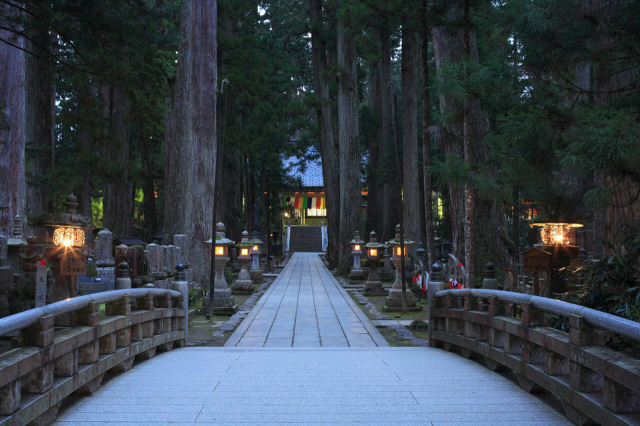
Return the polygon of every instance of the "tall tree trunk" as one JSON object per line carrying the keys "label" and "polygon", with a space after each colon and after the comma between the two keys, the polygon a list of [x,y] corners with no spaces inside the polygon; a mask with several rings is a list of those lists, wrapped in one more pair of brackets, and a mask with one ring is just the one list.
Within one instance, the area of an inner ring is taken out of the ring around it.
{"label": "tall tree trunk", "polygon": [[338,20],[337,35],[337,56],[340,69],[338,80],[338,102],[340,161],[340,221],[339,246],[340,257],[338,271],[345,271],[350,265],[350,247],[348,243],[352,238],[355,230],[361,231],[362,223],[362,206],[360,168],[360,153],[358,124],[357,71],[356,41],[354,36],[346,26],[342,18]]}
{"label": "tall tree trunk", "polygon": [[145,233],[149,235],[153,235],[160,230],[159,228],[156,201],[156,197],[155,182],[151,165],[151,158],[149,150],[149,141],[144,135],[140,135],[140,153],[143,172],[143,204],[145,224]]}
{"label": "tall tree trunk", "polygon": [[[491,146],[482,140],[489,129],[488,117],[477,94],[461,104],[451,97],[440,94],[439,98],[440,102],[441,115],[459,116],[464,118],[442,126],[438,136],[443,142],[446,155],[456,154],[460,157],[464,157],[463,147],[466,136],[472,148],[472,160],[474,164],[488,164],[491,157]],[[499,274],[504,272],[507,261],[508,245],[509,241],[506,226],[505,214],[502,202],[495,196],[479,197],[474,192],[473,207],[473,246],[473,275],[480,276],[488,260],[494,263]],[[463,27],[452,30],[448,23],[433,24],[432,32],[436,69],[439,75],[444,64],[462,64],[465,43]],[[461,259],[465,258],[464,245],[464,226],[468,225],[465,219],[465,190],[449,183],[453,252]],[[465,16],[461,4],[452,4],[447,6],[446,21],[453,22],[462,20]],[[468,42],[469,58],[473,61],[478,61],[478,53],[474,33],[470,29]],[[489,175],[495,174],[495,170],[489,170]],[[468,284],[473,286],[473,281]]]}
{"label": "tall tree trunk", "polygon": [[[473,230],[474,222],[474,198],[472,184],[468,181],[465,185],[465,229],[464,233],[465,249],[465,283],[467,287],[474,288],[474,283]],[[471,168],[473,164],[473,146],[477,141],[471,139],[474,138],[470,114],[471,114],[472,93],[467,93],[465,97],[463,112],[463,142],[464,162]],[[468,69],[467,65],[471,56],[470,39],[469,4],[469,0],[464,0],[463,27],[464,53],[464,62],[465,77],[468,81]]]}
{"label": "tall tree trunk", "polygon": [[429,131],[430,123],[430,104],[428,47],[430,38],[430,24],[427,6],[427,0],[423,0],[422,55],[422,67],[423,85],[422,96],[423,100],[422,121],[423,153],[423,178],[425,231],[426,243],[426,268],[430,271],[431,266],[436,262],[435,251],[435,240],[433,222],[433,211],[432,180],[431,173],[428,169],[430,166],[430,156],[431,136]]}
{"label": "tall tree trunk", "polygon": [[217,143],[216,124],[217,47],[216,43],[217,13],[217,0],[195,0],[183,3],[182,11],[181,37],[174,100],[165,151],[165,169],[167,174],[165,182],[165,240],[170,241],[175,233],[186,233],[188,242],[186,256],[193,266],[196,280],[205,283],[209,280],[210,262],[204,242],[212,237],[212,215],[215,181]]}
{"label": "tall tree trunk", "polygon": [[340,203],[339,149],[334,134],[335,123],[332,116],[328,83],[325,79],[324,75],[328,67],[324,27],[322,15],[322,0],[310,0],[310,17],[312,40],[312,52],[314,75],[314,83],[316,98],[316,110],[319,128],[319,141],[322,164],[327,215],[328,239],[328,256],[329,264],[333,267],[338,266],[339,252]]}
{"label": "tall tree trunk", "polygon": [[381,134],[383,155],[384,173],[384,205],[382,225],[379,241],[387,241],[395,237],[395,228],[399,221],[399,209],[394,207],[401,204],[401,193],[397,190],[396,179],[398,172],[396,158],[395,126],[393,120],[395,107],[394,102],[395,89],[392,85],[391,78],[391,47],[390,32],[387,26],[381,33],[382,58],[380,83],[381,87]]}
{"label": "tall tree trunk", "polygon": [[369,87],[371,111],[375,119],[376,130],[369,141],[369,160],[368,183],[367,214],[367,224],[366,235],[364,240],[368,240],[368,236],[371,231],[375,231],[378,236],[382,237],[382,233],[384,205],[384,177],[382,163],[381,163],[383,151],[382,100],[383,93],[387,91],[387,88],[382,86],[381,82],[382,78],[383,56],[389,54],[381,48],[382,30],[379,28],[374,28],[373,32],[377,49],[379,56],[371,66],[370,77],[370,89]]}
{"label": "tall tree trunk", "polygon": [[109,124],[106,151],[106,157],[110,161],[109,170],[105,177],[103,189],[103,225],[110,230],[116,236],[120,237],[131,236],[133,232],[133,188],[129,178],[129,155],[130,151],[129,124],[129,100],[126,87],[122,84],[102,86],[102,97],[104,104],[103,115]]}
{"label": "tall tree trunk", "polygon": [[[5,106],[0,112],[0,208],[8,207],[0,211],[0,229],[6,227],[9,236],[13,230],[13,217],[18,214],[24,217],[26,204],[25,161],[25,53],[19,48],[24,48],[24,40],[20,38],[15,38],[12,33],[0,29],[0,39],[11,41],[16,47],[0,41],[0,106]],[[5,5],[0,5],[0,14],[7,16],[9,7]]]}
{"label": "tall tree trunk", "polygon": [[[420,215],[422,214],[419,184],[418,155],[417,128],[417,81],[416,77],[417,63],[417,48],[416,35],[410,23],[411,19],[405,15],[402,19],[402,59],[401,63],[402,85],[402,138],[403,208],[403,220],[405,231],[405,238],[415,241],[420,240]],[[413,251],[415,252],[415,245]]]}
{"label": "tall tree trunk", "polygon": [[53,214],[53,206],[51,196],[51,170],[53,165],[55,100],[54,75],[54,70],[49,60],[49,53],[47,49],[51,43],[48,29],[50,11],[48,4],[41,7],[30,4],[26,8],[40,18],[31,24],[33,28],[29,31],[29,37],[34,41],[26,43],[27,49],[32,54],[26,54],[26,144],[32,154],[27,161],[27,215],[32,216],[40,216],[48,212]]}

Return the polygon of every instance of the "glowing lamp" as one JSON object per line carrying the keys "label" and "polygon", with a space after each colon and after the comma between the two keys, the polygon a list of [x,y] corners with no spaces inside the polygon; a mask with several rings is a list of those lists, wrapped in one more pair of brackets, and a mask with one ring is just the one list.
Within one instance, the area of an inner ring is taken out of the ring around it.
{"label": "glowing lamp", "polygon": [[84,246],[85,240],[85,234],[84,229],[76,227],[60,226],[54,230],[53,235],[53,239],[54,245],[61,247],[79,247]]}
{"label": "glowing lamp", "polygon": [[537,223],[532,226],[542,226],[541,235],[542,243],[546,245],[572,245],[572,229],[575,228],[583,227],[583,224],[558,222],[548,222],[546,223]]}
{"label": "glowing lamp", "polygon": [[370,258],[374,258],[378,256],[378,249],[373,248],[369,248],[368,251],[368,255]]}
{"label": "glowing lamp", "polygon": [[260,250],[260,249],[259,245],[256,244],[252,246],[252,252],[259,252]]}
{"label": "glowing lamp", "polygon": [[249,248],[243,247],[242,249],[241,247],[241,251],[240,255],[243,256],[249,256]]}
{"label": "glowing lamp", "polygon": [[361,251],[361,245],[359,244],[354,244],[353,246],[353,250],[356,251]]}
{"label": "glowing lamp", "polygon": [[215,252],[216,256],[225,256],[226,254],[226,246],[220,245],[216,245],[215,248]]}

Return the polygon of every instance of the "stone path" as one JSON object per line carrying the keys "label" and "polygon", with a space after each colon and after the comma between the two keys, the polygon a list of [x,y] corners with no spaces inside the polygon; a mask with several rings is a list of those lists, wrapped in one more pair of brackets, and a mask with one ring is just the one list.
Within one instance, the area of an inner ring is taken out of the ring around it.
{"label": "stone path", "polygon": [[199,347],[177,349],[136,364],[132,370],[108,380],[91,397],[82,397],[60,411],[55,425],[101,424],[329,424],[429,425],[567,425],[565,418],[546,403],[527,393],[514,383],[476,363],[451,353],[432,348],[389,348],[381,336],[315,255],[297,253],[223,348]]}
{"label": "stone path", "polygon": [[83,398],[58,415],[57,424],[170,424],[349,424],[353,423],[385,425],[563,425],[570,424],[552,408],[524,391],[515,384],[481,365],[444,351],[430,348],[218,348],[192,347],[162,353],[105,383],[93,396]]}
{"label": "stone path", "polygon": [[389,346],[386,341],[324,265],[317,254],[309,253],[295,253],[289,262],[257,304],[228,340],[225,346],[254,347],[364,347]]}

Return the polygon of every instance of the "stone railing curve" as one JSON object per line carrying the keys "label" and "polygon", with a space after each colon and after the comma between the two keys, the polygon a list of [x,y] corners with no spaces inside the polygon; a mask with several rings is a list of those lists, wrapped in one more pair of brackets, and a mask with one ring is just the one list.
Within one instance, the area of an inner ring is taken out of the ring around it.
{"label": "stone railing curve", "polygon": [[[600,424],[615,425],[640,424],[640,360],[604,346],[606,331],[640,342],[640,323],[584,307],[548,298],[498,290],[464,289],[438,291],[430,297],[429,320],[429,345],[457,352],[467,358],[481,358],[492,371],[509,370],[515,373],[521,387],[531,393],[547,391],[561,402],[569,419],[576,424]],[[569,333],[549,327],[549,314],[569,317]]]}
{"label": "stone railing curve", "polygon": [[[0,355],[0,424],[47,424],[53,421],[64,398],[72,394],[90,394],[99,387],[106,371],[123,372],[132,368],[135,359],[148,359],[155,356],[157,350],[164,351],[185,346],[185,300],[179,291],[157,289],[125,289],[105,292],[69,299],[0,319],[0,337],[18,332],[14,348]],[[105,303],[105,317],[100,316],[100,305]]]}

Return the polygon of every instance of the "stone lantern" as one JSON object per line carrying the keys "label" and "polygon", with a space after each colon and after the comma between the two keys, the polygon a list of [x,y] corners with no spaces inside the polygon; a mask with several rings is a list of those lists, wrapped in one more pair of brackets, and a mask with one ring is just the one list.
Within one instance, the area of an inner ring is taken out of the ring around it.
{"label": "stone lantern", "polygon": [[252,281],[257,284],[263,283],[265,279],[262,273],[262,269],[260,263],[261,248],[264,243],[263,241],[259,239],[257,231],[253,231],[252,237],[250,241],[252,245],[251,251],[252,261],[251,267],[249,273]]}
{"label": "stone lantern", "polygon": [[378,274],[378,262],[382,253],[381,252],[384,246],[384,245],[378,242],[376,234],[373,230],[370,234],[370,241],[365,246],[370,267],[370,270],[367,281],[365,282],[364,295],[369,296],[379,296],[386,295],[386,292],[383,287]]}
{"label": "stone lantern", "polygon": [[241,263],[241,268],[238,276],[232,287],[233,294],[249,294],[253,293],[254,285],[250,277],[248,266],[249,262],[251,259],[251,253],[253,245],[249,240],[249,233],[245,230],[242,235],[241,243],[237,244],[238,252],[238,259]]}
{"label": "stone lantern", "polygon": [[[233,241],[225,237],[225,228],[223,223],[219,222],[216,228],[216,240],[212,248],[215,252],[215,276],[213,302],[214,312],[225,315],[231,315],[236,312],[236,306],[230,289],[226,281],[224,273],[225,267],[229,260],[229,247],[235,243]],[[205,244],[213,244],[210,238]]]}
{"label": "stone lantern", "polygon": [[362,253],[362,248],[365,242],[360,239],[359,231],[354,231],[354,237],[350,243],[352,249],[353,261],[353,265],[352,270],[349,276],[350,279],[359,281],[365,279],[365,275],[364,272],[361,268],[360,260]]}
{"label": "stone lantern", "polygon": [[78,203],[75,194],[70,194],[66,200],[66,210],[44,225],[53,228],[52,237],[53,246],[45,248],[45,257],[53,260],[56,273],[56,286],[53,301],[60,300],[69,297],[76,297],[76,276],[86,273],[89,248],[86,244],[85,231],[91,229],[90,220],[77,212]]}
{"label": "stone lantern", "polygon": [[[393,261],[395,265],[396,269],[395,279],[393,284],[386,299],[386,306],[389,311],[398,311],[403,309],[402,298],[402,279],[401,275],[402,261],[402,252],[400,238],[400,225],[396,225],[396,237],[388,242],[388,243],[392,250]],[[416,310],[416,297],[410,289],[406,288],[406,307],[410,310]],[[415,241],[405,240],[404,243],[404,252],[405,266],[408,259],[408,248],[414,245]]]}

